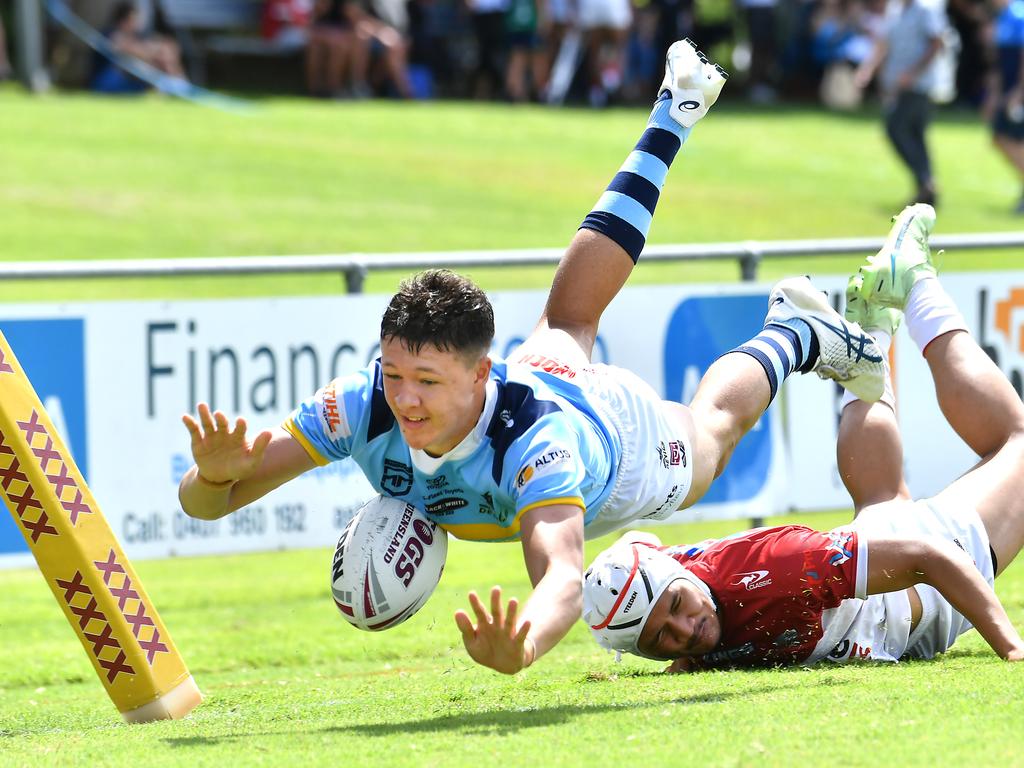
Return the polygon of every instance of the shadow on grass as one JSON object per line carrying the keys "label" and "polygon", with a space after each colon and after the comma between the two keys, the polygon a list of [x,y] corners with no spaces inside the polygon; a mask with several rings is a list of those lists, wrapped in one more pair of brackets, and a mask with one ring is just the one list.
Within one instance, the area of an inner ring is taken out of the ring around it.
{"label": "shadow on grass", "polygon": [[[465,736],[480,735],[508,735],[525,729],[569,724],[581,716],[628,709],[637,710],[674,705],[696,706],[721,703],[734,698],[755,696],[759,693],[773,693],[780,690],[807,686],[807,678],[802,676],[790,684],[777,684],[739,690],[702,693],[689,693],[640,703],[578,704],[543,707],[529,707],[502,709],[473,713],[464,712],[413,720],[325,727],[308,731],[308,735],[317,734],[350,733],[366,736],[384,738],[419,733],[441,733],[450,732]],[[280,736],[294,738],[296,730],[281,732],[261,732],[237,733],[221,736],[197,736],[168,738],[163,740],[168,746],[177,748],[216,745],[241,741],[264,736]]]}

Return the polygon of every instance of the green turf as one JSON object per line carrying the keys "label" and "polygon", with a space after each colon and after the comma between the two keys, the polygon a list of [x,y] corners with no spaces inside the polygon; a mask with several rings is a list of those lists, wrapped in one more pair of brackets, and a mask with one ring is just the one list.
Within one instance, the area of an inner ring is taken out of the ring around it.
{"label": "green turf", "polygon": [[[1019,728],[1024,721],[1024,665],[1010,666],[993,656],[975,632],[968,635],[944,658],[933,662],[752,672],[707,673],[686,677],[660,676],[661,664],[628,658],[619,664],[593,644],[582,624],[535,666],[513,679],[470,665],[450,616],[469,589],[486,590],[495,582],[524,597],[527,589],[518,546],[453,542],[441,586],[419,615],[391,632],[367,635],[347,626],[334,609],[328,592],[329,550],[136,562],[138,572],[208,700],[188,720],[139,726],[123,726],[39,574],[30,570],[0,572],[0,649],[0,765],[324,765],[470,766],[489,765],[585,766],[627,763],[646,766],[953,765],[1021,765],[1024,761]],[[1024,569],[1017,563],[999,580],[999,592],[1017,626],[1024,624]],[[704,523],[659,530],[666,540],[695,540],[733,530],[737,523]],[[841,521],[835,514],[801,517],[821,527]],[[591,542],[587,554],[594,555],[603,542]]]}
{"label": "green turf", "polygon": [[[470,104],[329,103],[297,99],[265,100],[251,115],[228,114],[162,98],[100,99],[80,94],[30,98],[11,86],[0,88],[0,205],[3,209],[0,260],[115,259],[564,246],[642,131],[646,111],[639,108],[601,112]],[[881,236],[909,191],[909,182],[888,148],[875,113],[840,116],[800,108],[753,112],[725,102],[696,130],[671,173],[650,237],[652,244],[848,236]],[[985,128],[973,117],[952,113],[939,117],[931,137],[944,199],[937,232],[985,232],[1021,228],[1008,211],[1018,192],[1012,176],[989,146]],[[323,275],[129,281],[7,282],[0,287],[0,300],[334,293],[343,289],[340,277]],[[633,277],[635,283],[738,279],[735,262],[644,267]],[[475,270],[486,287],[546,287],[551,269]],[[765,280],[796,271],[849,272],[859,257],[811,261],[790,259],[765,265]],[[1018,252],[948,254],[947,269],[1010,268],[1022,265]],[[372,275],[367,290],[390,290],[396,275]]]}

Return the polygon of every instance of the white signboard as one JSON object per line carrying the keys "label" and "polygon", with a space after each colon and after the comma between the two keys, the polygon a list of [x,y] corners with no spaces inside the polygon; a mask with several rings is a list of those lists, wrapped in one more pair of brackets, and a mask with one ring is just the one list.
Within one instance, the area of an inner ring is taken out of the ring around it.
{"label": "white signboard", "polygon": [[[296,404],[334,377],[359,369],[378,356],[379,319],[389,297],[377,295],[311,298],[4,306],[0,312],[0,325],[74,454],[106,516],[132,558],[331,544],[354,509],[372,492],[353,462],[339,462],[306,474],[241,511],[213,523],[193,520],[180,512],[176,492],[178,481],[192,462],[181,416],[201,400],[243,418],[256,430],[283,422]],[[667,398],[689,402],[706,366],[761,328],[769,286],[726,285],[627,287],[606,313],[593,359],[633,369]],[[809,376],[790,379],[778,404],[740,444],[728,473],[713,485],[707,503],[684,515],[755,516],[790,508],[813,509],[850,506],[834,468],[837,387]],[[901,336],[897,343],[897,385],[906,442],[908,479],[915,494],[931,494],[974,460],[947,428],[935,404],[929,374],[912,343]],[[1024,273],[955,276],[943,279],[979,337],[1019,387],[1024,364],[1020,327],[1024,319],[1021,289]],[[494,354],[505,356],[531,331],[547,296],[545,291],[493,293],[497,326]],[[22,536],[11,516],[0,514],[0,566],[31,563]],[[844,280],[820,281],[841,295]]]}

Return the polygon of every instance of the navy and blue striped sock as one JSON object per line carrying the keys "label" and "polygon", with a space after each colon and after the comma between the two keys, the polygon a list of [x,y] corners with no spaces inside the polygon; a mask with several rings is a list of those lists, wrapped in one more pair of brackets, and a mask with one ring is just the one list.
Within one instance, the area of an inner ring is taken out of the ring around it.
{"label": "navy and blue striped sock", "polygon": [[769,403],[774,400],[783,381],[794,372],[805,372],[811,368],[817,360],[819,352],[817,339],[808,323],[798,318],[794,318],[786,321],[768,323],[757,336],[731,351],[746,354],[754,358],[764,369],[771,390]]}
{"label": "navy and blue striped sock", "polygon": [[691,132],[670,118],[671,98],[665,91],[656,101],[646,128],[639,141],[592,210],[586,217],[580,227],[597,231],[612,239],[626,251],[635,265],[643,249],[658,199],[670,166],[678,151]]}

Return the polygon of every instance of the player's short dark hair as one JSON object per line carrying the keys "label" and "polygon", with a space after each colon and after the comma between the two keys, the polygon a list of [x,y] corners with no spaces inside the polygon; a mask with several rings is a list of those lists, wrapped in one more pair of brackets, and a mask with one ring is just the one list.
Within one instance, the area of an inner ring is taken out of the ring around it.
{"label": "player's short dark hair", "polygon": [[384,313],[381,324],[381,339],[397,339],[412,352],[418,354],[425,345],[431,345],[439,350],[458,353],[475,361],[487,353],[494,338],[493,308],[484,291],[468,278],[446,269],[430,269],[402,281]]}

